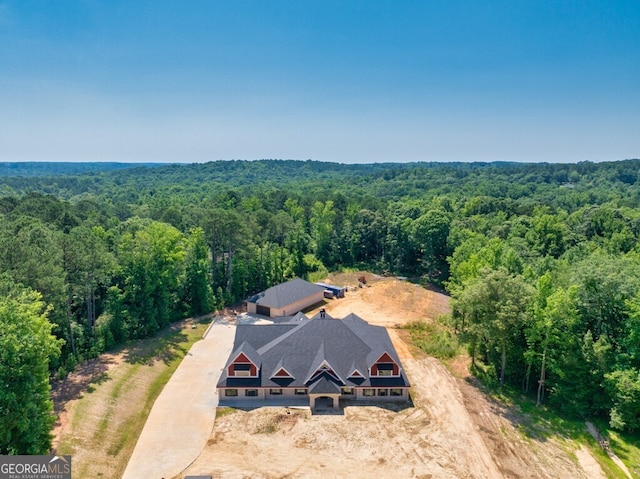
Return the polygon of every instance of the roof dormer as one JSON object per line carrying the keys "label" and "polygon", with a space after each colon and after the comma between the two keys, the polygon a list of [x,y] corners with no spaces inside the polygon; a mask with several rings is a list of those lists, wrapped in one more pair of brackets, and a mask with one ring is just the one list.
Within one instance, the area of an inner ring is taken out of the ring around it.
{"label": "roof dormer", "polygon": [[374,363],[370,368],[370,376],[375,377],[385,376],[396,377],[400,375],[400,369],[398,363],[385,351]]}
{"label": "roof dormer", "polygon": [[232,355],[233,359],[229,363],[227,369],[227,375],[230,377],[249,377],[254,378],[259,376],[260,363],[258,354],[252,346],[245,341],[238,348]]}

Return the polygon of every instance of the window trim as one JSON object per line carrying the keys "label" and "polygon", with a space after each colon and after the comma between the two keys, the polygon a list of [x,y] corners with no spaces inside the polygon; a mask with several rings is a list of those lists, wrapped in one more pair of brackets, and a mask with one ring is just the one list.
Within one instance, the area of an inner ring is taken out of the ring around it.
{"label": "window trim", "polygon": [[230,388],[226,389],[225,390],[225,397],[238,397],[238,389]]}

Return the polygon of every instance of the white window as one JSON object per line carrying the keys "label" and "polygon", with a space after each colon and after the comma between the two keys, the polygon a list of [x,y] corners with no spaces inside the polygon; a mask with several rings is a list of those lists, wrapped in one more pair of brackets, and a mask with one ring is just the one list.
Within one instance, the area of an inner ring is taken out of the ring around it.
{"label": "white window", "polygon": [[245,396],[248,397],[257,397],[258,395],[258,390],[256,389],[246,389],[245,392]]}
{"label": "white window", "polygon": [[235,397],[239,394],[238,393],[237,389],[225,389],[225,396],[228,397]]}
{"label": "white window", "polygon": [[297,388],[299,389],[295,389],[295,395],[306,395],[307,393],[307,389],[305,388]]}
{"label": "white window", "polygon": [[363,392],[363,396],[375,396],[375,389],[364,389]]}
{"label": "white window", "polygon": [[272,395],[282,395],[282,389],[278,389],[280,388],[276,389],[270,389],[269,394]]}
{"label": "white window", "polygon": [[400,388],[392,388],[394,389],[390,389],[390,396],[402,396],[403,394],[403,390]]}
{"label": "white window", "polygon": [[378,396],[388,396],[388,389],[378,389]]}
{"label": "white window", "polygon": [[251,365],[249,364],[235,364],[234,367],[234,375],[242,377],[243,376],[250,376],[251,374]]}
{"label": "white window", "polygon": [[378,364],[378,369],[377,367],[378,372],[377,376],[392,376],[393,374],[393,364],[388,363],[384,363],[382,364]]}
{"label": "white window", "polygon": [[345,395],[353,395],[354,393],[354,389],[349,387],[343,387],[342,390],[342,394]]}

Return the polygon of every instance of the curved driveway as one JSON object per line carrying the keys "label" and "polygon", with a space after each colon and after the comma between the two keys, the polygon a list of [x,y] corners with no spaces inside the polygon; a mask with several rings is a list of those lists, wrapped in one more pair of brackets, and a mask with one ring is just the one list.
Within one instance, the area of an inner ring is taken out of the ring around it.
{"label": "curved driveway", "polygon": [[162,391],[153,406],[124,473],[123,479],[158,479],[175,477],[197,458],[206,444],[213,427],[218,399],[216,386],[225,363],[231,351],[235,332],[235,326],[224,324],[214,324],[204,339],[194,344]]}

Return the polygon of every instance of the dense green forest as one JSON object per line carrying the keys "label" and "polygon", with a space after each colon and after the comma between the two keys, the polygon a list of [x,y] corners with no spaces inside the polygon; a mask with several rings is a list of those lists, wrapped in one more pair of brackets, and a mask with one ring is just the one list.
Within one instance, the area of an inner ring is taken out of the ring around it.
{"label": "dense green forest", "polygon": [[128,169],[139,166],[150,167],[165,165],[161,163],[129,163],[107,162],[83,162],[79,163],[75,162],[0,162],[0,177],[21,177],[50,176],[71,175],[91,172],[106,171],[122,169]]}
{"label": "dense green forest", "polygon": [[[309,161],[264,160],[260,161],[221,161],[202,164],[69,171],[48,163],[45,174],[13,175],[10,168],[0,172],[0,220],[0,322],[3,332],[15,328],[15,333],[0,335],[0,404],[20,404],[20,397],[6,392],[14,385],[36,380],[30,374],[32,362],[42,363],[42,351],[48,351],[49,369],[62,377],[78,363],[128,339],[148,336],[175,320],[239,302],[252,293],[292,277],[320,278],[330,270],[353,267],[406,276],[445,287],[453,297],[453,312],[449,325],[468,346],[473,359],[489,368],[498,383],[521,388],[536,400],[576,416],[606,416],[615,428],[633,430],[640,424],[640,160],[570,164],[456,163],[347,165]],[[47,444],[32,426],[16,423],[0,432],[0,453],[46,450]],[[32,356],[17,354],[30,328],[37,328],[42,346]],[[40,431],[51,425],[41,420]],[[41,408],[51,407],[43,397]],[[33,325],[17,328],[17,322]]]}

